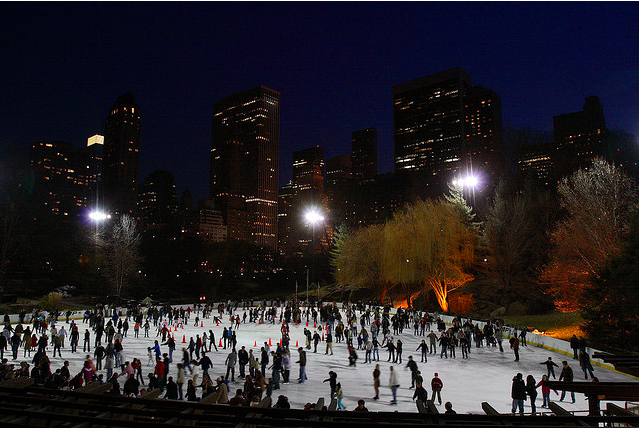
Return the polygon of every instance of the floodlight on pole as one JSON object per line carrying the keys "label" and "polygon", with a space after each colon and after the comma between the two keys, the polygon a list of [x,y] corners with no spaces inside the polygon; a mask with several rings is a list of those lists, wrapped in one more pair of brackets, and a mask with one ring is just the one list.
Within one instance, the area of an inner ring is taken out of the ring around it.
{"label": "floodlight on pole", "polygon": [[92,221],[97,222],[103,221],[111,218],[111,216],[99,210],[93,210],[89,215],[89,217]]}
{"label": "floodlight on pole", "polygon": [[315,209],[311,209],[305,214],[305,218],[307,222],[308,222],[312,225],[316,225],[323,221],[324,217],[320,212]]}
{"label": "floodlight on pole", "polygon": [[[312,258],[311,271],[311,282],[315,281],[314,280],[315,264],[315,227],[320,224],[324,220],[324,216],[314,207],[305,213],[305,218],[307,222],[311,225],[312,229],[312,247],[311,254]],[[318,305],[319,303],[319,284],[318,286]],[[308,295],[308,286],[307,288],[307,297]]]}

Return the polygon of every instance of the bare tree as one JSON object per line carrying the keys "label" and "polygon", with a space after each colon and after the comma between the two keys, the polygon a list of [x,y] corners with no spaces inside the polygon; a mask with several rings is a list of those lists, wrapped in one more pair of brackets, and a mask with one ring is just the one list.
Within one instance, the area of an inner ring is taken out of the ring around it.
{"label": "bare tree", "polygon": [[129,281],[137,272],[141,261],[141,257],[139,253],[141,238],[139,233],[137,233],[135,220],[128,215],[124,215],[120,219],[113,227],[111,236],[108,240],[107,249],[107,269],[113,288],[114,295],[120,296],[125,290]]}
{"label": "bare tree", "polygon": [[567,212],[567,217],[559,224],[552,234],[552,240],[554,247],[549,264],[543,271],[542,278],[549,286],[548,292],[553,294],[557,307],[565,311],[579,309],[579,297],[584,288],[591,285],[592,280],[599,278],[602,265],[611,257],[620,253],[623,240],[629,230],[631,213],[637,206],[637,191],[632,179],[617,166],[602,159],[596,159],[588,169],[581,169],[568,177],[562,179],[558,189],[562,208]]}

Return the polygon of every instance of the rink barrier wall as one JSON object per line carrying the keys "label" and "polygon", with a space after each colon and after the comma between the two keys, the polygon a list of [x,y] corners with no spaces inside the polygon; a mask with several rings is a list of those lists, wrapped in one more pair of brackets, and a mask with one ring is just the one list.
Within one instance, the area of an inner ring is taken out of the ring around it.
{"label": "rink barrier wall", "polygon": [[[526,337],[526,342],[538,347],[557,353],[564,355],[573,360],[573,353],[568,341],[558,339],[542,334],[536,334],[528,331]],[[599,358],[592,358],[594,351],[590,346],[585,348],[591,359],[591,364],[619,373],[639,381],[639,377],[635,376],[619,371]],[[506,338],[512,338],[512,334],[517,329],[506,325],[502,326],[502,336]],[[447,325],[452,326],[453,322],[456,316],[444,314],[437,315]],[[85,310],[73,311],[70,320],[75,320],[82,319],[84,314]],[[19,316],[17,315],[10,315],[12,325],[19,323]],[[472,323],[480,323],[482,328],[488,321],[472,319]],[[186,308],[194,304],[180,304],[173,306]],[[126,308],[118,308],[117,311],[122,314],[126,313]],[[66,316],[62,315],[57,319],[60,321],[66,321]],[[212,306],[215,310],[220,303],[213,303]],[[389,314],[393,315],[397,312],[394,307]],[[335,303],[341,309],[344,303]],[[267,301],[267,306],[270,306],[271,301]],[[604,351],[597,349],[597,351],[605,353]],[[25,318],[30,318],[30,313]],[[252,306],[256,306],[254,300]]]}

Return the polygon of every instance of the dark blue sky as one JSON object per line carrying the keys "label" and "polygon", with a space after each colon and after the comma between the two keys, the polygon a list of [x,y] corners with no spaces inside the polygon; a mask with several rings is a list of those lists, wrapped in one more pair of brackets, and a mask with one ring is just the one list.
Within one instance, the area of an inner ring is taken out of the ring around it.
{"label": "dark blue sky", "polygon": [[350,131],[368,127],[378,127],[380,172],[392,171],[392,85],[458,65],[472,76],[473,82],[495,90],[502,98],[504,124],[551,131],[553,115],[580,110],[587,95],[600,95],[609,127],[639,133],[639,3],[458,3],[293,3],[4,3],[0,3],[0,101],[0,155],[27,153],[29,146],[37,140],[63,140],[83,146],[88,136],[100,131],[106,114],[118,95],[132,90],[142,112],[141,178],[156,169],[170,169],[175,175],[179,193],[188,185],[197,200],[207,195],[212,103],[230,94],[262,84],[281,92],[280,184],[291,178],[292,151],[315,145],[324,146],[328,157],[350,152]]}

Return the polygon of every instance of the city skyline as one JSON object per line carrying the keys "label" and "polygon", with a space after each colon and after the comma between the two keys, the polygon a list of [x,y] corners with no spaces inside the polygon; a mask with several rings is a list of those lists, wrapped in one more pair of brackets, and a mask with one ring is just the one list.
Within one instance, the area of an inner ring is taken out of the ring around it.
{"label": "city skyline", "polygon": [[[553,116],[578,111],[587,96],[600,96],[609,129],[624,129],[636,135],[639,130],[636,114],[638,101],[637,44],[631,44],[633,31],[621,34],[615,30],[637,19],[637,10],[629,4],[505,4],[300,4],[290,10],[280,4],[223,4],[144,5],[43,4],[36,7],[25,4],[3,4],[4,16],[15,17],[4,30],[13,42],[3,48],[3,56],[12,67],[2,72],[2,92],[7,101],[0,108],[6,123],[0,132],[3,153],[25,154],[36,141],[61,140],[81,147],[88,137],[104,133],[103,121],[116,97],[132,90],[143,113],[139,182],[154,170],[167,169],[174,173],[179,194],[188,186],[197,201],[207,196],[208,157],[213,102],[260,84],[281,92],[280,187],[292,178],[292,152],[317,145],[324,147],[326,159],[350,152],[351,132],[370,127],[378,129],[378,173],[393,171],[392,86],[453,67],[461,67],[478,83],[495,91],[502,99],[504,124],[552,131]],[[466,18],[455,24],[464,26],[463,35],[454,35],[441,17],[463,9]],[[194,32],[190,30],[206,19],[212,19],[211,28]],[[160,24],[167,29],[167,36],[153,36],[150,29]],[[418,26],[402,17],[418,14],[424,18]],[[89,30],[81,25],[88,17],[100,15]],[[53,32],[48,20],[66,22]],[[36,85],[46,69],[46,86]],[[227,33],[230,17],[238,28]],[[17,14],[29,15],[29,27]],[[153,19],[147,22],[143,18],[152,11]],[[265,31],[269,22],[276,31]]]}

